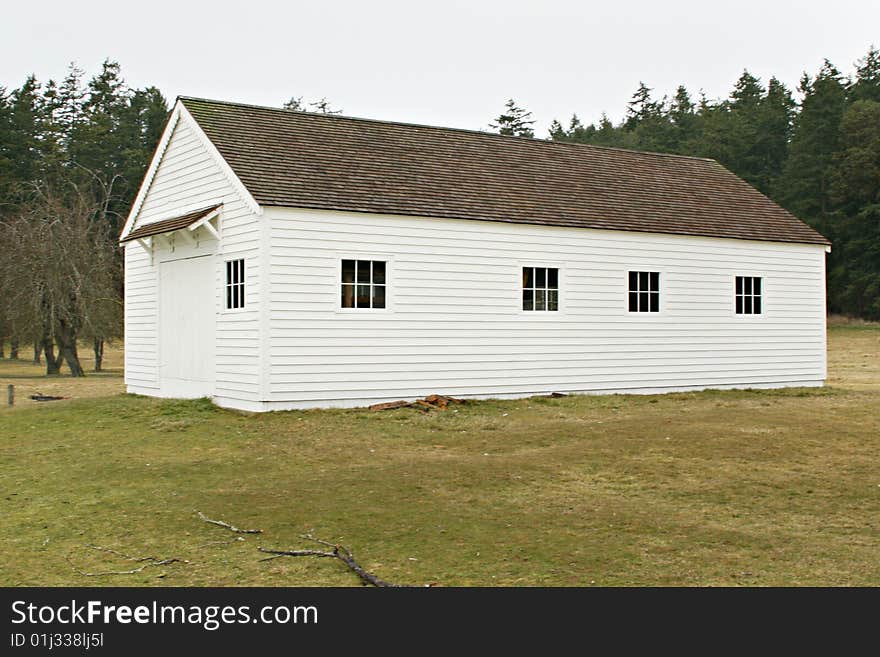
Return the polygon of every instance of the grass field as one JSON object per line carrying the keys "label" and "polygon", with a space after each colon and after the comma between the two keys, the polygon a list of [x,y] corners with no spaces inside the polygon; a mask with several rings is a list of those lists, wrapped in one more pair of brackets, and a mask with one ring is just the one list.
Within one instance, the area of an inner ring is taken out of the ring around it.
{"label": "grass field", "polygon": [[[838,325],[829,329],[829,388],[709,392],[653,396],[573,397],[481,402],[427,415],[411,409],[377,413],[360,410],[295,412],[247,415],[221,410],[204,401],[166,401],[122,395],[119,353],[110,354],[110,373],[81,380],[41,377],[39,368],[24,363],[0,362],[0,384],[15,383],[20,404],[0,411],[0,585],[350,585],[358,580],[337,561],[304,558],[261,561],[256,546],[291,548],[307,546],[299,535],[306,532],[349,546],[364,566],[384,578],[397,583],[455,585],[880,585],[880,325]],[[126,575],[87,576],[80,573],[130,570],[141,566],[87,545],[98,545],[132,555],[184,560]],[[198,520],[195,509],[238,526],[263,528],[262,535],[237,535]],[[40,405],[24,398],[36,391],[74,398]]]}

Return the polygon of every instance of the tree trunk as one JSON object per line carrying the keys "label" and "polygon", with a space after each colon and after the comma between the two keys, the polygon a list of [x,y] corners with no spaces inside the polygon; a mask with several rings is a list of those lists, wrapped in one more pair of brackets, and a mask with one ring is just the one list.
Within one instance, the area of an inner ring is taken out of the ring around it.
{"label": "tree trunk", "polygon": [[94,370],[96,372],[101,372],[102,368],[104,349],[104,340],[100,338],[94,338],[93,346],[95,363]]}
{"label": "tree trunk", "polygon": [[71,376],[76,377],[83,377],[85,374],[78,357],[76,339],[76,331],[65,322],[61,321],[55,338],[59,349],[59,362],[62,358],[66,362],[70,370]]}
{"label": "tree trunk", "polygon": [[18,360],[19,356],[19,340],[16,338],[12,338],[10,344],[10,359]]}
{"label": "tree trunk", "polygon": [[54,353],[54,345],[51,339],[43,337],[42,348],[45,354],[46,366],[46,374],[51,375],[60,374],[61,359],[56,357]]}
{"label": "tree trunk", "polygon": [[41,355],[43,347],[42,343],[39,341],[35,341],[33,345],[34,351],[33,363],[39,365],[41,362]]}
{"label": "tree trunk", "polygon": [[0,359],[4,359],[4,338],[1,334],[0,337]]}

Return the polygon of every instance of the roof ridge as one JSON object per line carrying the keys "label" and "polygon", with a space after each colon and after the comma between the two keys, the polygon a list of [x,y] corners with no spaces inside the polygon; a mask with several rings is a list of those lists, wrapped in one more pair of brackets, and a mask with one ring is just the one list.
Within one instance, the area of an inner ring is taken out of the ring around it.
{"label": "roof ridge", "polygon": [[703,157],[626,148],[574,142],[557,141],[549,139],[498,134],[481,130],[425,124],[338,114],[333,114],[295,110],[263,105],[180,95],[175,100],[180,101],[187,100],[238,107],[266,110],[282,113],[289,113],[294,112],[317,118],[336,120],[343,119],[345,120],[420,128],[442,131],[465,133],[510,140],[516,140],[527,143],[536,143],[554,146],[594,149],[644,155],[711,162],[718,162],[714,159]]}

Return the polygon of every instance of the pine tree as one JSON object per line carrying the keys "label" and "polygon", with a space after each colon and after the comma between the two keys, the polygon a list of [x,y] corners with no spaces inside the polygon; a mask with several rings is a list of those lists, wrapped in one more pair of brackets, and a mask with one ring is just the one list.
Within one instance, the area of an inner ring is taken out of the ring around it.
{"label": "pine tree", "polygon": [[12,150],[11,146],[13,138],[12,133],[12,107],[10,97],[5,87],[0,87],[0,218],[2,218],[4,209],[8,204],[12,189],[13,169]]}
{"label": "pine tree", "polygon": [[796,104],[788,88],[774,77],[770,78],[765,96],[759,101],[755,150],[756,159],[755,186],[761,191],[768,194],[776,187],[787,160],[793,120],[795,115]]}
{"label": "pine tree", "polygon": [[835,245],[829,263],[829,296],[832,310],[872,319],[880,319],[880,103],[870,100],[856,100],[846,111],[841,122],[841,149],[835,154],[833,169],[830,177],[831,199],[837,210],[832,228]]}
{"label": "pine tree", "polygon": [[617,147],[622,145],[622,129],[616,127],[605,113],[602,113],[600,120],[593,137],[593,144],[607,146],[613,146]]}
{"label": "pine tree", "polygon": [[490,128],[502,135],[525,137],[534,138],[534,133],[531,126],[535,123],[531,113],[524,109],[519,107],[513,99],[509,99],[505,105],[505,111],[495,119],[495,123],[490,124]]}
{"label": "pine tree", "polygon": [[655,118],[662,113],[662,103],[658,103],[653,100],[651,95],[652,89],[648,87],[640,81],[639,86],[628,104],[625,125],[627,129],[634,130],[639,124]]}
{"label": "pine tree", "polygon": [[842,75],[827,59],[816,77],[803,76],[799,89],[804,95],[799,114],[795,120],[785,169],[777,187],[777,196],[796,214],[821,229],[828,222],[830,213],[829,192],[829,175],[834,154],[838,149],[841,121],[845,107],[846,93]]}
{"label": "pine tree", "polygon": [[679,85],[669,105],[667,117],[672,127],[670,135],[671,141],[669,145],[671,152],[682,153],[687,151],[687,144],[695,138],[698,118],[696,112],[696,108],[688,91],[683,85]]}
{"label": "pine tree", "polygon": [[11,185],[13,192],[19,191],[22,186],[36,182],[40,176],[42,160],[40,146],[41,129],[40,114],[40,85],[32,74],[20,88],[12,92],[10,99],[10,133],[8,138],[7,151],[11,166]]}
{"label": "pine tree", "polygon": [[855,80],[850,90],[849,101],[870,100],[880,103],[880,52],[872,45],[864,58],[857,62]]}
{"label": "pine tree", "polygon": [[679,85],[673,98],[670,104],[669,116],[673,123],[680,128],[687,129],[693,122],[695,115],[695,107],[688,91],[683,85]]}
{"label": "pine tree", "polygon": [[557,119],[553,119],[549,128],[549,139],[553,141],[567,141],[568,133]]}
{"label": "pine tree", "polygon": [[84,72],[73,63],[71,63],[66,76],[59,87],[57,112],[54,118],[55,123],[59,126],[63,136],[62,146],[69,152],[70,143],[84,119],[84,105],[86,98],[86,92],[83,86],[83,81]]}
{"label": "pine tree", "polygon": [[83,105],[84,119],[76,139],[71,145],[71,158],[81,167],[98,176],[104,184],[109,184],[118,172],[124,157],[123,153],[126,147],[124,140],[119,139],[118,128],[123,114],[127,108],[130,93],[121,76],[119,64],[110,60],[104,60],[100,73],[92,78],[87,85],[88,95]]}

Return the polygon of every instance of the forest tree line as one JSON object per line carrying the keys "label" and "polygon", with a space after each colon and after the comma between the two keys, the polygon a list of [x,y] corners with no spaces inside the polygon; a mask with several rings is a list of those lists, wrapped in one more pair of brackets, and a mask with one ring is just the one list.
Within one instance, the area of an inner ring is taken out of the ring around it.
{"label": "forest tree line", "polygon": [[[30,75],[18,89],[0,88],[0,314],[0,358],[6,342],[17,359],[22,349],[33,348],[33,360],[45,358],[47,373],[57,373],[64,361],[75,375],[84,373],[76,346],[84,341],[93,346],[96,369],[100,369],[104,342],[122,336],[122,255],[116,241],[167,118],[168,102],[156,87],[133,89],[124,83],[118,63],[107,60],[91,79],[73,64],[63,80],[40,82]],[[596,124],[584,125],[575,114],[567,122],[553,121],[547,139],[713,158],[833,240],[828,272],[829,311],[880,320],[880,53],[873,46],[848,74],[826,61],[815,75],[804,75],[794,92],[774,77],[765,84],[746,70],[725,99],[696,98],[682,85],[670,96],[656,97],[650,87],[641,83],[627,106],[625,119],[615,124],[605,116]],[[490,128],[503,134],[534,137],[532,115],[511,100]],[[308,104],[296,96],[285,103],[287,110],[338,113],[325,98]]]}

